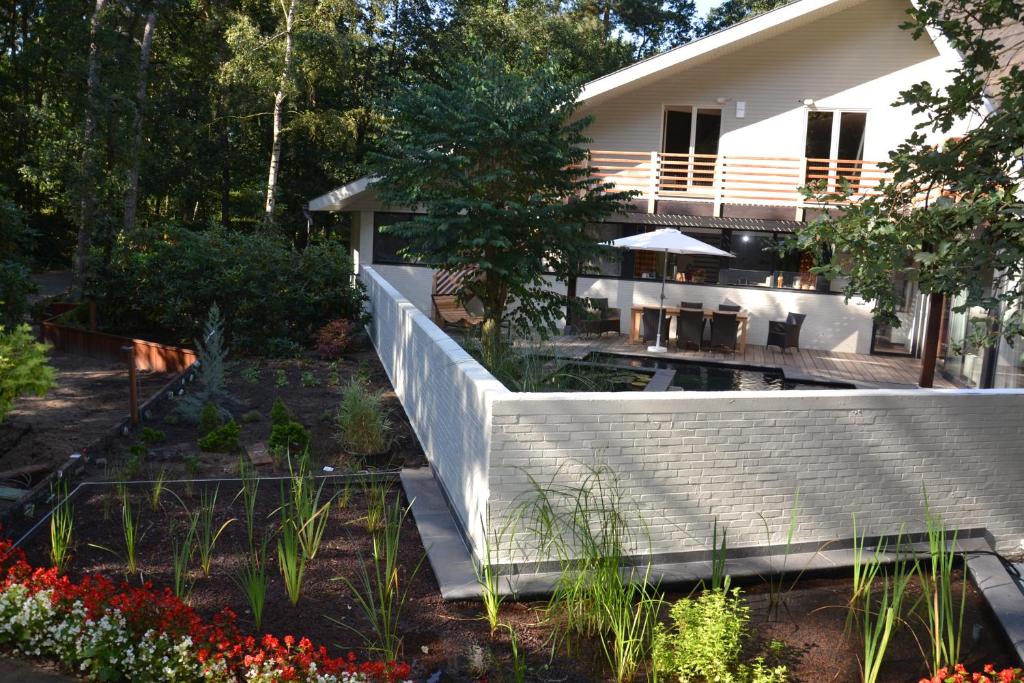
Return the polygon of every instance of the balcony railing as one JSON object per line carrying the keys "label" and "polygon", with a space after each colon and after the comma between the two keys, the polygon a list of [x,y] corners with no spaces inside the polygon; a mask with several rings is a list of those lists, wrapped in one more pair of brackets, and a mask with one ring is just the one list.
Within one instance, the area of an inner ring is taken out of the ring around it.
{"label": "balcony railing", "polygon": [[648,211],[653,212],[655,202],[659,200],[706,202],[714,205],[714,215],[720,215],[722,204],[749,204],[794,207],[799,215],[804,208],[818,206],[799,192],[800,187],[812,184],[823,185],[828,192],[839,191],[842,179],[846,180],[853,192],[852,201],[877,193],[879,184],[888,176],[878,162],[861,160],[747,156],[592,150],[590,160],[591,170],[595,176],[621,190],[636,190],[640,198],[648,200]]}

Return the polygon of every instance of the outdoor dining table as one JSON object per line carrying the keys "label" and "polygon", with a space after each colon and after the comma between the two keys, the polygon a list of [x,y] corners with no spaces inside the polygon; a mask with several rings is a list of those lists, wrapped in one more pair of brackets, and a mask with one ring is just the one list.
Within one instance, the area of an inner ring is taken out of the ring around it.
{"label": "outdoor dining table", "polygon": [[[738,336],[737,351],[742,354],[746,348],[749,314],[742,310],[736,313],[738,325]],[[641,319],[645,306],[633,306],[631,310],[630,342],[638,342],[640,338]],[[665,306],[664,311],[665,318],[670,318],[678,316],[681,309],[677,307],[671,307]],[[722,312],[712,309],[703,309],[704,320],[712,320],[715,312]]]}

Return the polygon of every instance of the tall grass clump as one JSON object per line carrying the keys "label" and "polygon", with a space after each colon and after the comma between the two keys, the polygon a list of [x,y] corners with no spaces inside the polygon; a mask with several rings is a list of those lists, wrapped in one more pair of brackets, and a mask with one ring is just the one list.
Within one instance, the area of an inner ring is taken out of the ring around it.
{"label": "tall grass clump", "polygon": [[259,632],[261,628],[263,613],[266,601],[266,595],[268,580],[266,568],[266,556],[267,540],[265,536],[260,545],[252,547],[241,567],[234,578],[236,584],[245,597],[248,603],[253,616],[255,630]]}
{"label": "tall grass clump", "polygon": [[215,545],[225,529],[236,520],[231,518],[223,522],[219,528],[215,526],[216,505],[219,492],[219,485],[213,489],[212,495],[205,487],[200,494],[200,504],[197,512],[198,518],[198,526],[196,538],[201,570],[205,576],[209,576]]}
{"label": "tall grass clump", "polygon": [[902,605],[911,576],[904,563],[897,560],[892,576],[882,575],[882,595],[877,605],[873,604],[872,593],[873,586],[877,581],[877,572],[871,575],[862,586],[860,596],[863,646],[864,654],[861,664],[861,670],[863,683],[877,683],[885,656],[891,637],[901,622]]}
{"label": "tall grass clump", "polygon": [[370,625],[371,633],[363,633],[343,619],[328,618],[352,631],[365,640],[367,648],[378,653],[385,659],[391,661],[401,659],[402,639],[399,633],[399,624],[402,613],[408,600],[410,587],[422,564],[425,555],[421,556],[414,568],[402,579],[399,573],[399,553],[402,529],[409,511],[397,497],[386,504],[383,525],[379,532],[373,535],[372,556],[362,562],[357,582],[344,577],[334,579],[343,582],[351,593],[357,605]]}
{"label": "tall grass clump", "polygon": [[254,549],[255,543],[256,504],[259,484],[259,479],[253,465],[243,456],[239,463],[239,472],[242,485],[235,497],[236,502],[240,497],[243,503],[244,519],[246,530],[247,543],[250,550]]}
{"label": "tall grass clump", "polygon": [[348,451],[355,454],[368,455],[383,453],[388,447],[391,424],[384,407],[382,391],[372,391],[365,382],[354,379],[343,389],[342,398],[335,418],[341,444]]}
{"label": "tall grass clump", "polygon": [[[505,598],[501,592],[501,573],[495,561],[493,548],[489,535],[485,533],[483,551],[484,559],[481,564],[473,563],[476,580],[481,592],[481,597],[484,608],[484,617],[488,624],[492,637],[500,626],[500,610]],[[481,519],[481,528],[486,529],[486,525]]]}
{"label": "tall grass clump", "polygon": [[661,600],[655,587],[650,586],[650,563],[644,568],[627,561],[628,555],[636,549],[637,543],[623,513],[625,502],[613,474],[605,468],[587,468],[579,486],[542,485],[533,479],[531,496],[517,505],[513,525],[525,524],[521,531],[538,545],[542,555],[549,554],[556,558],[561,570],[546,610],[553,627],[554,645],[563,645],[572,651],[574,638],[597,639],[604,656],[617,681],[629,680],[637,673],[650,654],[654,627]]}
{"label": "tall grass clump", "polygon": [[[769,564],[768,576],[764,578],[768,587],[769,607],[768,613],[770,618],[778,618],[779,612],[785,601],[786,595],[795,588],[804,571],[797,574],[787,588],[785,584],[787,574],[789,570],[789,557],[791,553],[799,520],[799,505],[800,495],[798,489],[794,495],[794,499],[789,512],[781,567],[775,564],[774,554],[768,556]],[[773,544],[773,537],[770,524],[765,516],[758,513],[765,530],[766,542],[769,547]]]}
{"label": "tall grass clump", "polygon": [[290,456],[288,460],[290,475],[290,503],[288,511],[296,530],[302,550],[307,560],[315,559],[325,532],[332,502],[330,498],[321,504],[324,485],[323,479],[317,484],[316,479],[312,476],[308,448],[299,457],[294,465]]}
{"label": "tall grass clump", "polygon": [[962,576],[959,594],[954,591],[952,576],[957,560],[956,554],[957,532],[948,533],[940,516],[932,511],[926,495],[925,506],[926,524],[929,548],[927,562],[916,563],[916,571],[922,588],[925,620],[929,638],[929,658],[933,673],[945,666],[951,667],[960,661],[961,640],[966,602],[967,576]]}
{"label": "tall grass clump", "polygon": [[69,500],[69,487],[66,479],[61,478],[54,490],[55,502],[50,518],[50,558],[52,566],[62,575],[66,570],[70,557],[74,528],[74,510]]}
{"label": "tall grass clump", "polygon": [[307,559],[302,547],[299,530],[301,525],[294,510],[292,500],[282,484],[281,493],[281,505],[279,509],[280,521],[279,535],[277,542],[277,550],[278,566],[291,604],[296,606],[301,596],[301,591]]}
{"label": "tall grass clump", "polygon": [[195,512],[190,512],[187,516],[188,521],[183,532],[173,523],[171,527],[172,561],[173,578],[172,585],[175,596],[182,600],[187,601],[191,593],[193,583],[190,573],[190,568],[195,552],[195,541],[199,515]]}

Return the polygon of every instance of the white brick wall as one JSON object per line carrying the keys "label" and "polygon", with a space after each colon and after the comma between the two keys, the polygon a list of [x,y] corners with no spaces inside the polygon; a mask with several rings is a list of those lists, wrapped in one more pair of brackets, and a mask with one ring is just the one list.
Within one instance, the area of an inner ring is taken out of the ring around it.
{"label": "white brick wall", "polygon": [[[794,543],[823,543],[852,537],[851,514],[857,513],[859,529],[878,535],[924,531],[924,491],[950,527],[987,529],[1001,550],[1016,550],[1024,536],[1024,415],[1024,391],[880,391],[737,392],[646,395],[640,394],[516,394],[494,401],[489,473],[491,522],[495,529],[518,503],[532,495],[527,472],[540,482],[571,486],[582,480],[588,467],[606,467],[617,474],[638,538],[650,538],[643,548],[657,554],[709,550],[715,517],[728,529],[729,548],[784,543],[790,513],[799,492],[799,525]],[[767,539],[762,514],[771,526],[771,539]],[[506,560],[542,559],[504,556]]]}
{"label": "white brick wall", "polygon": [[492,395],[508,395],[508,390],[371,267],[363,267],[361,277],[366,286],[372,318],[369,331],[379,356],[432,467],[447,493],[460,522],[474,544],[479,543],[488,494],[487,465],[490,437],[490,399]]}
{"label": "white brick wall", "polygon": [[[986,529],[1001,551],[1018,550],[1024,529],[1024,390],[921,390],[523,394],[509,392],[372,268],[363,268],[373,318],[371,336],[405,410],[472,543],[480,549],[483,518],[491,531],[499,530],[531,490],[530,477],[544,484],[578,486],[589,467],[606,467],[617,473],[633,525],[644,542],[637,550],[663,554],[709,550],[714,519],[727,529],[730,549],[783,543],[790,513],[799,492],[799,523],[794,543],[825,543],[852,537],[851,513],[857,513],[859,529],[876,536],[924,530],[924,491],[950,527]],[[530,538],[504,539],[499,550],[499,562],[544,559],[535,554],[509,554],[509,549],[528,550]],[[766,536],[762,515],[771,529]]]}

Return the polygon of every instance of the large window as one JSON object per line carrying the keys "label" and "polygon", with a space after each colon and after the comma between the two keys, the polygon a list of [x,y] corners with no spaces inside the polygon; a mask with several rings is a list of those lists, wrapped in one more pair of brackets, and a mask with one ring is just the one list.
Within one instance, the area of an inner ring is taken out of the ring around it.
{"label": "large window", "polygon": [[847,111],[808,111],[805,151],[808,162],[806,179],[808,183],[825,184],[829,190],[836,190],[838,179],[845,179],[853,184],[860,180],[862,164],[854,162],[863,161],[867,115],[865,112]]}
{"label": "large window", "polygon": [[382,231],[385,226],[392,224],[409,220],[414,214],[400,213],[374,212],[373,262],[379,264],[404,264],[415,263],[418,262],[405,256],[401,251],[408,245],[407,241],[390,232]]}

